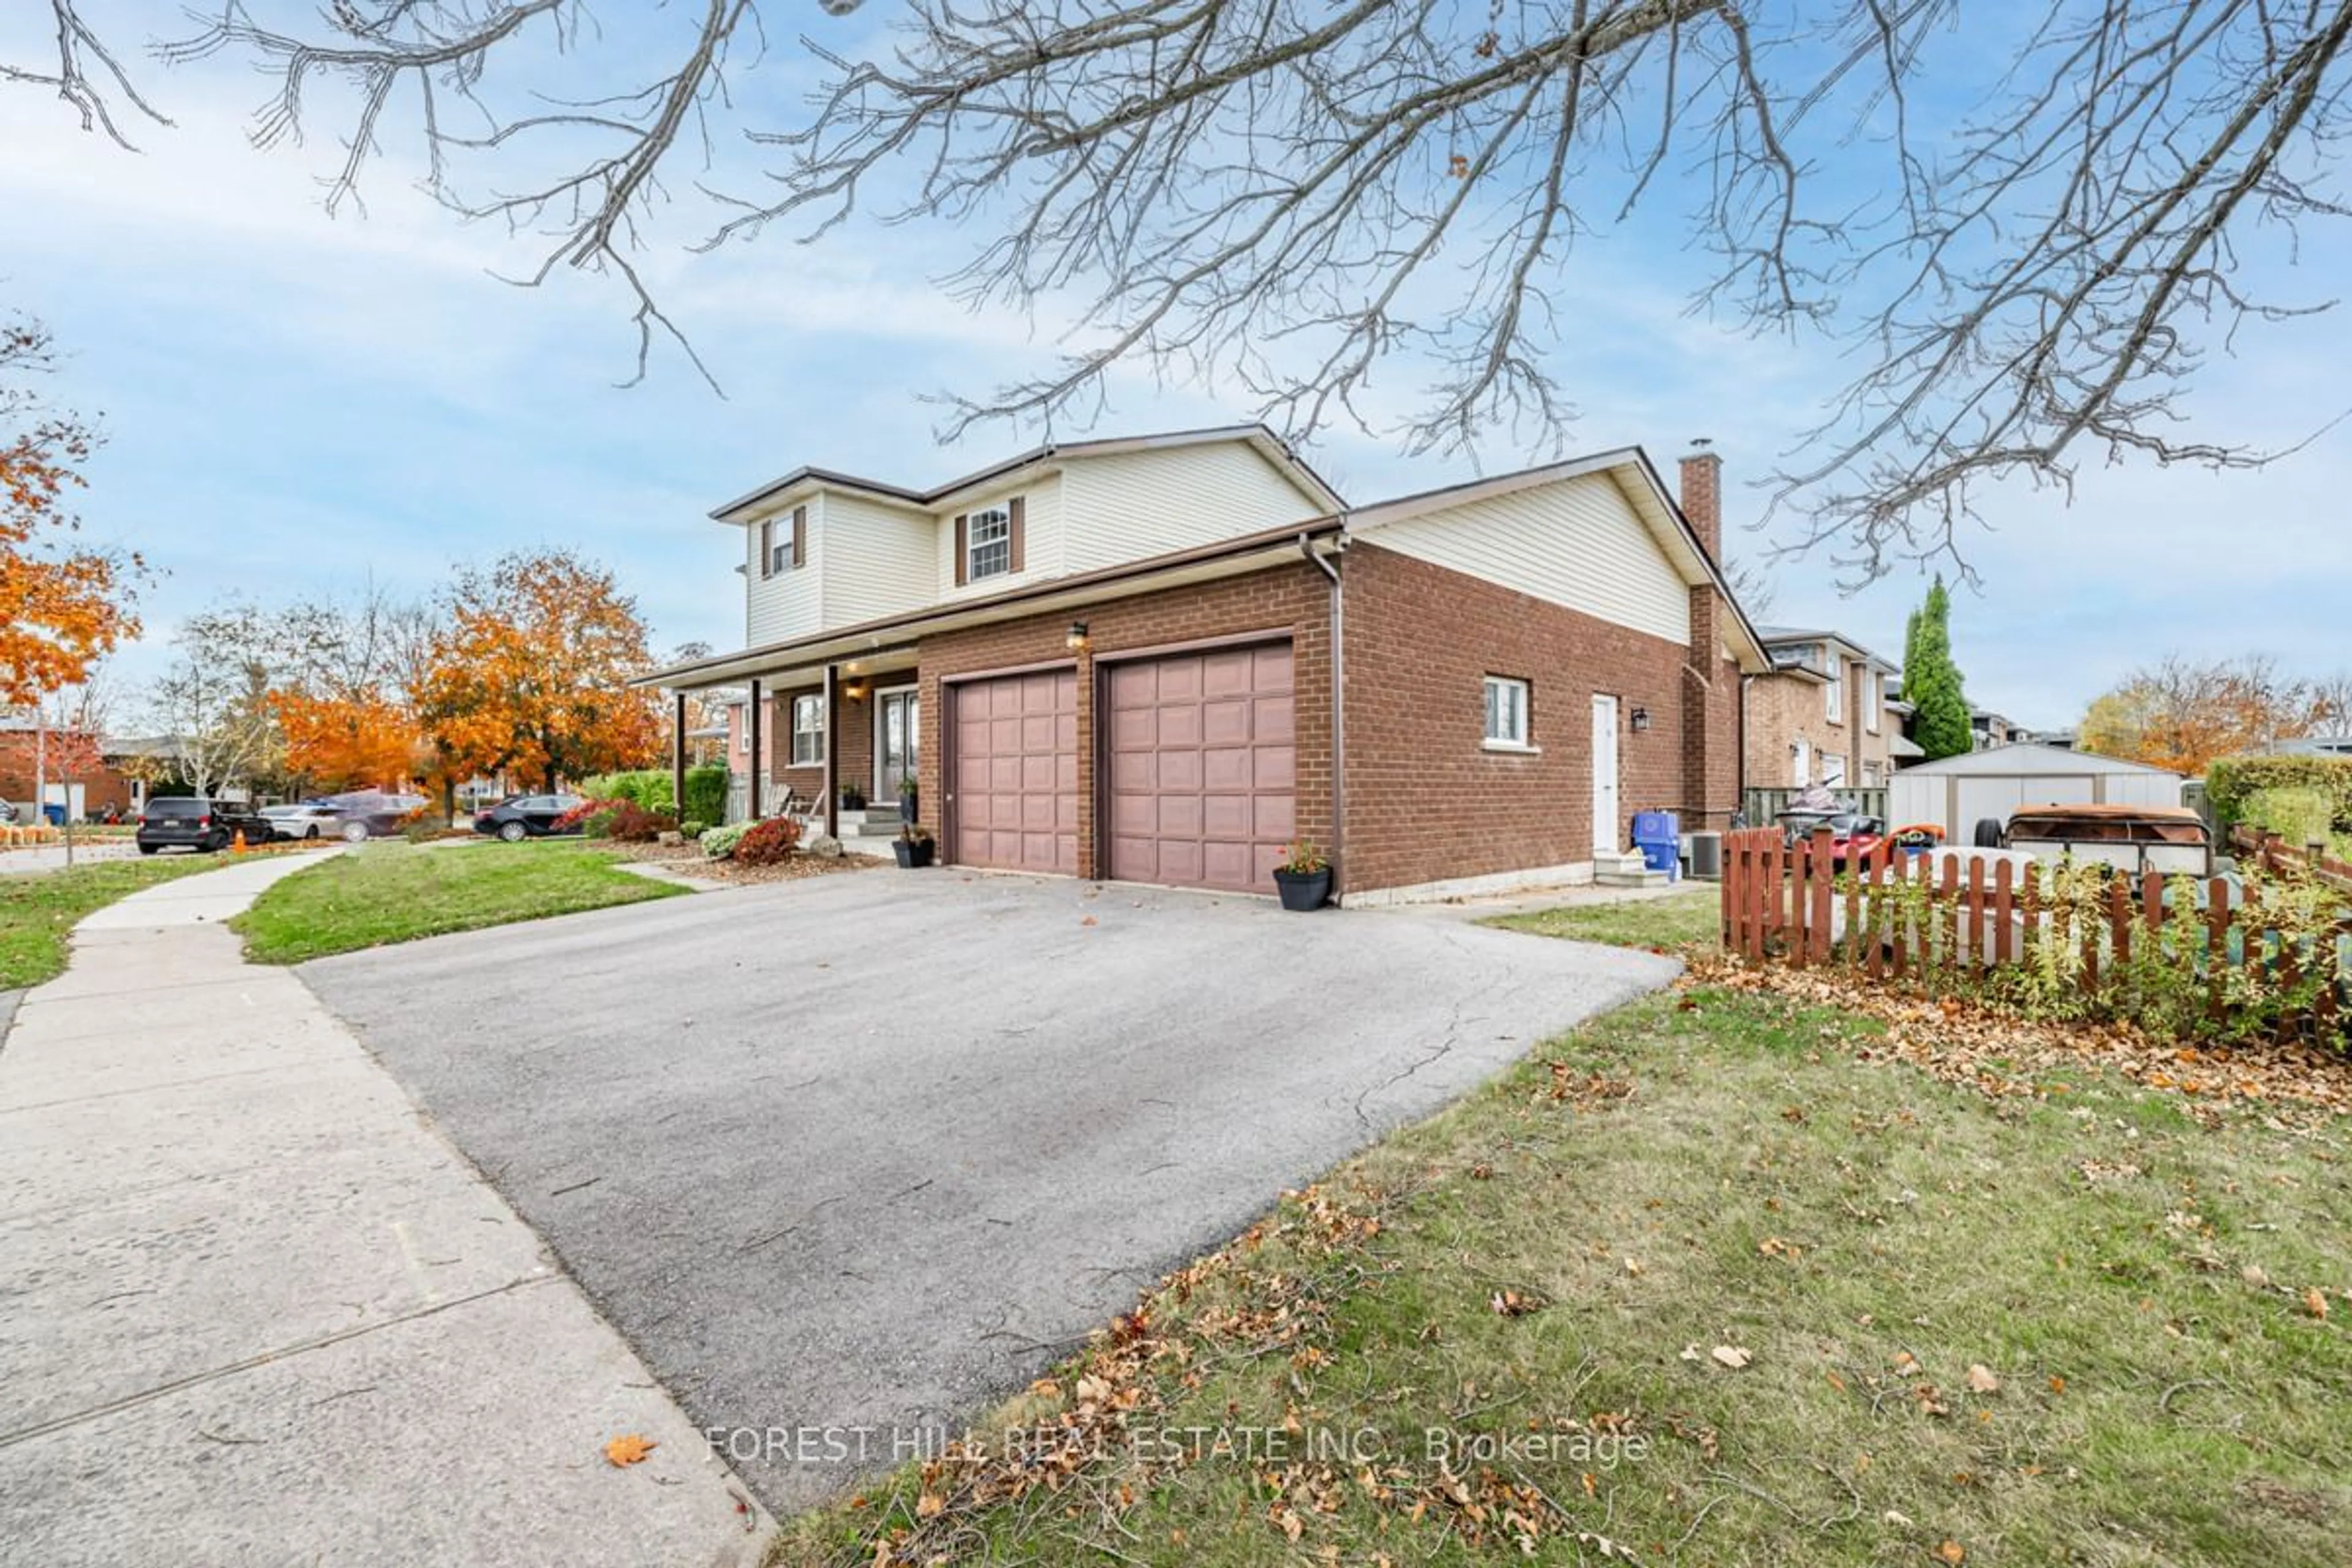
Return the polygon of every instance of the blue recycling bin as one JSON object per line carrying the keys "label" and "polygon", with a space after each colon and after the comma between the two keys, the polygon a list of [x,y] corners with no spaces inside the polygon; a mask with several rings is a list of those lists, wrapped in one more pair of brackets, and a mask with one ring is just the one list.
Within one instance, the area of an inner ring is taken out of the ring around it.
{"label": "blue recycling bin", "polygon": [[42,808],[44,816],[50,826],[61,829],[65,825],[67,818],[67,807],[62,804],[50,803],[44,805]]}
{"label": "blue recycling bin", "polygon": [[1680,839],[1678,816],[1673,812],[1644,811],[1635,813],[1633,821],[1633,843],[1643,855],[1647,869],[1667,872],[1670,879],[1678,880],[1680,874]]}

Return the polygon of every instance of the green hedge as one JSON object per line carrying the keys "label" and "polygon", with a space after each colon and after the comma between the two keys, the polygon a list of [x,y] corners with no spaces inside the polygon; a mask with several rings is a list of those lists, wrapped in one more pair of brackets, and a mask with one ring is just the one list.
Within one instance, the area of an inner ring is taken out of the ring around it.
{"label": "green hedge", "polygon": [[2336,831],[2352,831],[2352,758],[2310,754],[2289,754],[2223,758],[2210,765],[2207,781],[2208,797],[2217,819],[2224,827],[2251,819],[2248,811],[2250,798],[2264,791],[2315,791],[2326,800],[2327,810]]}
{"label": "green hedge", "polygon": [[[581,781],[577,791],[590,799],[627,800],[647,811],[678,816],[671,772],[667,769],[640,769],[593,776]],[[689,768],[686,776],[687,801],[684,816],[717,823],[725,816],[730,773],[724,765],[706,764]]]}

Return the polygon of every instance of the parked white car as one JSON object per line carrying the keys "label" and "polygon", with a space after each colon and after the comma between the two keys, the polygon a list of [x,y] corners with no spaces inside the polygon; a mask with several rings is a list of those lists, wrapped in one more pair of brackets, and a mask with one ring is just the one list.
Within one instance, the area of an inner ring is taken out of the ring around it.
{"label": "parked white car", "polygon": [[261,814],[271,825],[274,838],[279,840],[312,840],[340,835],[344,818],[332,808],[317,802],[303,803],[263,807]]}

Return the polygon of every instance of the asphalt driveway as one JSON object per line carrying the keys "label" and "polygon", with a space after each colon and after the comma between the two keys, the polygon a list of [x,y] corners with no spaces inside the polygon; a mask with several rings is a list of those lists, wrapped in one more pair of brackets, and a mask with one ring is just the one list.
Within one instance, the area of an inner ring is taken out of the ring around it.
{"label": "asphalt driveway", "polygon": [[1048,880],[877,871],[667,900],[320,961],[299,970],[541,1235],[698,1425],[712,1429],[772,1507],[802,1506],[893,1456],[891,1435],[961,1427],[1131,1300],[1139,1286],[1241,1229],[1271,1201],[1395,1124],[1428,1114],[1549,1036],[1669,979],[1668,960],[1474,927],[1427,911],[1288,914],[1257,901]]}

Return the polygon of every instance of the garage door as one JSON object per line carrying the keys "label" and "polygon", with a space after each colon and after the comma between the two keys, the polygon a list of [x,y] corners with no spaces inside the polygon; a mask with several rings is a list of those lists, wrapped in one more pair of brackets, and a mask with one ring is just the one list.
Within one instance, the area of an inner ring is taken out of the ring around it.
{"label": "garage door", "polygon": [[1292,647],[1286,643],[1168,657],[1117,666],[1109,676],[1109,875],[1121,879],[1265,892],[1271,889],[1270,873],[1295,831],[1296,744]]}
{"label": "garage door", "polygon": [[969,866],[1076,875],[1078,782],[1075,672],[1050,671],[974,681],[953,688],[954,765],[952,837],[948,854],[954,862]]}

